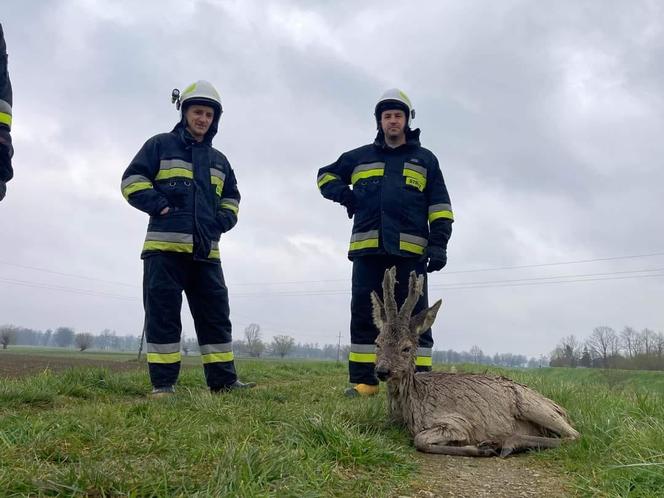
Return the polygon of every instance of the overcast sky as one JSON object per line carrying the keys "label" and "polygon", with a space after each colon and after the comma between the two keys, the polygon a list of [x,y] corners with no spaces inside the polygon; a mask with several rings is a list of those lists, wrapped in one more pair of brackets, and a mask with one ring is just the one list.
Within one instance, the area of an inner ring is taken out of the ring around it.
{"label": "overcast sky", "polygon": [[[0,322],[44,330],[64,325],[95,333],[109,327],[121,335],[140,334],[143,321],[140,254],[148,217],[127,205],[118,188],[123,170],[148,137],[171,129],[179,115],[170,101],[171,89],[205,78],[219,89],[225,111],[214,145],[227,155],[235,171],[242,196],[239,224],[221,239],[222,263],[229,288],[235,339],[251,321],[260,324],[266,339],[285,333],[304,343],[349,342],[350,264],[346,256],[351,226],[343,208],[320,197],[315,183],[318,168],[334,161],[341,153],[374,140],[373,105],[385,89],[399,86],[411,97],[423,145],[438,156],[456,214],[447,267],[430,278],[430,298],[445,301],[434,328],[435,348],[465,350],[476,344],[487,353],[548,354],[565,335],[588,336],[597,325],[664,330],[664,195],[664,139],[664,5],[656,1],[354,1],[182,1],[2,0],[0,19],[5,31],[14,96],[15,177],[0,208]],[[185,305],[185,335],[193,338],[193,326]]]}

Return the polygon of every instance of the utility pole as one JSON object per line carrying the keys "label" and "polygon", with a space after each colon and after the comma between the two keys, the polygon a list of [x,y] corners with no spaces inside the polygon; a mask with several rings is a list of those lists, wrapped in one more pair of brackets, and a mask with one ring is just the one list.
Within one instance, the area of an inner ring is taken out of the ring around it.
{"label": "utility pole", "polygon": [[339,331],[338,337],[337,356],[337,364],[340,363],[340,351],[341,335],[341,331]]}

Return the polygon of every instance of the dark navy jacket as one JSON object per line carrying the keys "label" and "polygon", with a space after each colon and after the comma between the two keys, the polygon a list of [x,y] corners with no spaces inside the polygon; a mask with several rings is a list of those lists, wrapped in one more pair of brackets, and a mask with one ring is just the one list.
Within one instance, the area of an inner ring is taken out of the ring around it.
{"label": "dark navy jacket", "polygon": [[[221,234],[231,229],[237,222],[240,198],[234,173],[226,157],[210,145],[217,128],[217,117],[202,143],[196,142],[182,124],[178,123],[172,131],[154,136],[146,142],[123,174],[121,188],[124,196],[132,206],[151,215],[141,257],[145,257],[160,251],[191,253],[196,260],[219,260],[219,239]],[[167,214],[160,215],[161,210],[167,206],[171,208]]]}
{"label": "dark navy jacket", "polygon": [[9,181],[13,176],[13,171],[11,163],[11,159],[13,155],[13,150],[10,132],[12,120],[12,88],[7,66],[8,59],[2,26],[0,24],[0,181]]}
{"label": "dark navy jacket", "polygon": [[419,129],[407,132],[407,143],[394,149],[386,146],[380,133],[375,142],[342,154],[336,162],[318,170],[318,187],[324,197],[345,205],[352,204],[355,208],[354,220],[348,258],[365,255],[384,254],[406,257],[420,257],[428,245],[446,247],[452,231],[453,214],[449,197],[437,159],[433,153],[419,144]]}

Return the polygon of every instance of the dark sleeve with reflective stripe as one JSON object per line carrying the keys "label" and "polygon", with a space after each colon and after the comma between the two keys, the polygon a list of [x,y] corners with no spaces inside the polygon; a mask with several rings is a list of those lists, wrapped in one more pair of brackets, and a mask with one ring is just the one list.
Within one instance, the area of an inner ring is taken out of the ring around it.
{"label": "dark sleeve with reflective stripe", "polygon": [[348,195],[347,192],[350,191],[349,185],[351,182],[351,175],[353,166],[352,161],[349,161],[347,154],[343,154],[337,161],[329,165],[319,169],[318,173],[317,182],[318,187],[322,195],[326,198],[339,203]]}
{"label": "dark sleeve with reflective stripe", "polygon": [[429,204],[428,216],[430,227],[429,246],[446,247],[452,232],[452,225],[454,218],[450,199],[439,164],[434,155],[430,172],[432,179],[427,185],[427,192]]}
{"label": "dark sleeve with reflective stripe", "polygon": [[11,159],[13,155],[13,149],[10,132],[12,120],[12,106],[13,100],[11,83],[8,71],[8,59],[2,26],[0,23],[0,181],[9,181],[13,176],[13,171],[11,163]]}
{"label": "dark sleeve with reflective stripe", "polygon": [[239,206],[241,196],[237,186],[237,181],[233,170],[229,165],[221,196],[220,204],[220,208],[216,216],[222,232],[227,232],[235,226],[238,220]]}
{"label": "dark sleeve with reflective stripe", "polygon": [[153,216],[158,215],[163,208],[168,206],[168,200],[163,194],[154,189],[153,181],[159,169],[158,143],[155,136],[147,141],[136,155],[125,171],[122,177],[121,189],[123,195],[130,205]]}

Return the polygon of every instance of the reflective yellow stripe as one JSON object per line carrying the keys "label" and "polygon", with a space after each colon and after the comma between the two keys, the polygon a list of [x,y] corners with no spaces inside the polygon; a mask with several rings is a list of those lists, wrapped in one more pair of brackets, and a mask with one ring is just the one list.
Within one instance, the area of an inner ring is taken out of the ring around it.
{"label": "reflective yellow stripe", "polygon": [[403,176],[406,177],[405,180],[406,184],[413,186],[417,188],[421,191],[425,189],[427,182],[426,177],[420,173],[409,169],[403,169]]}
{"label": "reflective yellow stripe", "polygon": [[360,171],[352,175],[351,179],[351,183],[354,185],[359,180],[371,177],[378,176],[384,176],[384,169],[371,169],[369,170]]}
{"label": "reflective yellow stripe", "polygon": [[376,353],[361,353],[349,352],[349,361],[352,361],[360,363],[375,363],[376,359]]}
{"label": "reflective yellow stripe", "polygon": [[7,127],[11,127],[12,120],[12,116],[9,114],[2,112],[0,112],[0,124],[3,124],[9,126]]}
{"label": "reflective yellow stripe", "polygon": [[379,239],[377,238],[375,239],[368,239],[360,241],[352,242],[350,244],[350,251],[358,250],[368,248],[375,248],[379,247]]}
{"label": "reflective yellow stripe", "polygon": [[416,357],[416,366],[432,366],[432,357],[428,356],[420,356]]}
{"label": "reflective yellow stripe", "polygon": [[222,203],[221,206],[221,208],[228,209],[230,210],[237,216],[239,209],[238,207],[232,204],[228,203]]}
{"label": "reflective yellow stripe", "polygon": [[336,179],[340,179],[338,177],[334,175],[326,172],[318,182],[318,187],[319,189],[324,185],[329,182]]}
{"label": "reflective yellow stripe", "polygon": [[147,361],[150,363],[154,363],[169,364],[176,363],[181,361],[181,352],[176,352],[174,353],[147,353]]}
{"label": "reflective yellow stripe", "polygon": [[400,241],[400,250],[403,250],[418,254],[423,254],[424,252],[424,247],[418,245],[413,243],[404,241]]}
{"label": "reflective yellow stripe", "polygon": [[205,364],[217,362],[229,362],[234,360],[233,352],[225,352],[221,353],[216,353],[206,354],[202,355],[202,362]]}
{"label": "reflective yellow stripe", "polygon": [[222,190],[223,190],[224,180],[216,176],[212,175],[211,176],[211,183],[215,185],[216,186],[215,191],[218,196],[221,196]]}
{"label": "reflective yellow stripe", "polygon": [[181,177],[193,179],[193,172],[189,170],[182,168],[171,168],[169,169],[165,169],[159,171],[155,178],[156,180],[160,180],[167,179],[175,177]]}
{"label": "reflective yellow stripe", "polygon": [[156,250],[169,251],[174,252],[193,253],[193,244],[189,243],[182,243],[159,241],[150,241],[152,240],[144,242],[143,251]]}
{"label": "reflective yellow stripe", "polygon": [[213,259],[220,259],[220,251],[218,250],[211,250],[209,254],[208,258]]}
{"label": "reflective yellow stripe", "polygon": [[453,212],[448,210],[443,210],[445,211],[439,211],[429,214],[429,223],[430,223],[440,218],[444,218],[452,220],[454,220]]}
{"label": "reflective yellow stripe", "polygon": [[148,182],[137,182],[131,184],[124,188],[122,192],[126,200],[130,195],[135,192],[148,189],[152,189],[153,187],[152,183]]}

